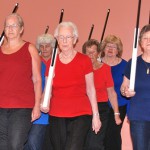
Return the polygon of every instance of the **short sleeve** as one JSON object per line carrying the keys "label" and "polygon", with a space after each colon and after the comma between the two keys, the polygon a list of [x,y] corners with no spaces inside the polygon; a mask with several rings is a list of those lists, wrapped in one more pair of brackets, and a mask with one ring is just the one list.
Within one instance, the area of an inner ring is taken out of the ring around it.
{"label": "short sleeve", "polygon": [[114,86],[114,84],[111,71],[111,67],[110,66],[106,66],[106,82],[107,80],[106,84],[107,88]]}
{"label": "short sleeve", "polygon": [[129,79],[130,79],[131,66],[131,59],[130,59],[127,64],[125,68],[124,75],[125,76]]}
{"label": "short sleeve", "polygon": [[85,75],[91,72],[93,72],[93,69],[91,60],[88,56],[84,55],[83,62],[83,67],[84,73]]}

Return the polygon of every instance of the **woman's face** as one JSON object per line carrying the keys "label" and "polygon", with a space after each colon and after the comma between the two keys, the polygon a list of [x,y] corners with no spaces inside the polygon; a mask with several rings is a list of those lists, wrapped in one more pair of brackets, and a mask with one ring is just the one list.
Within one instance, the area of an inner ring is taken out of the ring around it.
{"label": "woman's face", "polygon": [[11,16],[7,18],[6,21],[4,29],[6,37],[9,39],[13,39],[19,37],[20,37],[20,36],[23,31],[23,27],[20,27],[17,19],[15,16]]}
{"label": "woman's face", "polygon": [[46,59],[52,58],[51,57],[53,48],[52,50],[52,48],[50,43],[42,43],[39,45],[39,49],[41,52],[41,56]]}
{"label": "woman's face", "polygon": [[60,27],[57,39],[59,46],[60,50],[63,51],[67,51],[72,50],[74,45],[76,41],[76,38],[73,34],[73,29],[70,27]]}
{"label": "woman's face", "polygon": [[118,52],[117,45],[112,43],[107,43],[104,50],[105,56],[109,57],[113,57],[117,56]]}
{"label": "woman's face", "polygon": [[150,53],[150,31],[146,32],[145,35],[144,33],[142,38],[141,41],[141,48],[142,48],[144,52],[147,51],[149,51]]}
{"label": "woman's face", "polygon": [[97,46],[95,45],[90,46],[92,47],[87,47],[86,50],[86,56],[87,54],[90,59],[91,59],[92,63],[95,63],[97,60],[99,52],[98,54],[97,50]]}

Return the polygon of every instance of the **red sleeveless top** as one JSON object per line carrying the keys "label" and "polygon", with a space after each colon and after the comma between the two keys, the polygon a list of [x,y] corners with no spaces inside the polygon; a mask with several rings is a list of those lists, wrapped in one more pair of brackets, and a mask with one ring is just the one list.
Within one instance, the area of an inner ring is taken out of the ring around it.
{"label": "red sleeveless top", "polygon": [[28,49],[30,43],[28,42],[26,42],[17,52],[10,54],[3,54],[0,47],[0,108],[33,108],[35,99],[33,82],[32,79],[32,61],[31,56]]}

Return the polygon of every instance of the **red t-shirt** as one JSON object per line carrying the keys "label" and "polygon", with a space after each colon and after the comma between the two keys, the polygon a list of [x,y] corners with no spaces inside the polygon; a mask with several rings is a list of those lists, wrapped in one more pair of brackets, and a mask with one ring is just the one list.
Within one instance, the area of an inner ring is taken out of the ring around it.
{"label": "red t-shirt", "polygon": [[107,88],[115,86],[114,85],[114,84],[111,72],[111,67],[106,64],[103,64],[102,67],[96,70],[94,70],[94,82],[96,90],[97,100],[99,102],[107,102],[108,100]]}
{"label": "red t-shirt", "polygon": [[51,59],[48,59],[47,61],[41,57],[41,61],[47,66],[50,64]]}
{"label": "red t-shirt", "polygon": [[32,62],[30,54],[28,49],[29,45],[29,44],[27,41],[17,52],[10,54],[3,54],[0,47],[0,108],[32,108],[34,105],[35,97],[34,92],[34,88],[32,78]]}
{"label": "red t-shirt", "polygon": [[[77,52],[77,53],[73,60],[69,63],[68,64],[64,64],[60,61],[58,55],[57,57],[55,69],[55,75],[53,80],[52,91],[52,95],[50,105],[50,109],[49,114],[53,116],[62,117],[71,117],[83,115],[92,113],[90,102],[88,97],[86,93],[86,88],[85,75],[91,72],[92,72],[92,65],[91,61],[87,56]],[[48,75],[49,65],[46,72],[46,76]]]}

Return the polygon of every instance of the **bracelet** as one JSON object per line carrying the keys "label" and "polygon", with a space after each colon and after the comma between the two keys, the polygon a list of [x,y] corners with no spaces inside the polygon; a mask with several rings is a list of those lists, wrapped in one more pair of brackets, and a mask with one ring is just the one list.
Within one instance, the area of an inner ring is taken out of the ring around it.
{"label": "bracelet", "polygon": [[120,115],[120,113],[119,112],[115,112],[114,115]]}
{"label": "bracelet", "polygon": [[97,113],[94,113],[93,116],[99,116],[99,115],[98,111]]}

